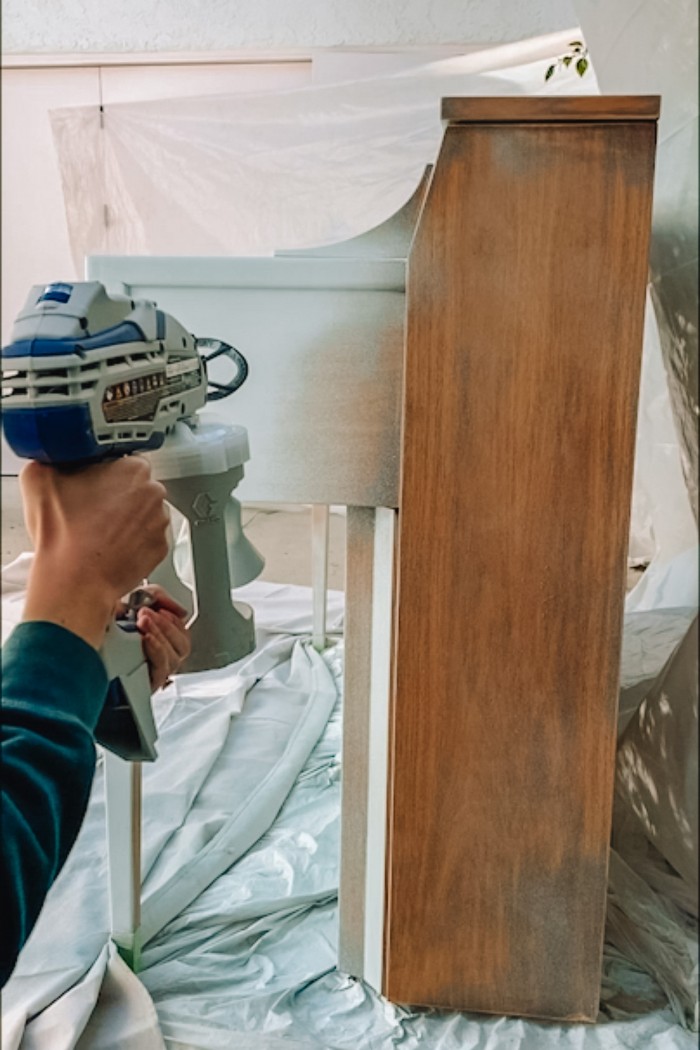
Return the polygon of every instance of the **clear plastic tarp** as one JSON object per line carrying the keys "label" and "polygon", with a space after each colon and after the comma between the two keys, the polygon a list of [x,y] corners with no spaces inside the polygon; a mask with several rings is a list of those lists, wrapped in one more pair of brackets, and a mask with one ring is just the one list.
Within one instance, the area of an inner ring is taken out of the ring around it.
{"label": "clear plastic tarp", "polygon": [[671,387],[676,425],[681,436],[685,475],[696,519],[698,511],[698,180],[699,163],[698,34],[698,6],[695,0],[617,0],[613,5],[594,0],[575,0],[575,7],[595,63],[601,90],[609,94],[660,94],[662,103],[658,140],[651,253],[651,292],[659,324],[665,364]]}
{"label": "clear plastic tarp", "polygon": [[79,273],[87,254],[222,255],[246,256],[344,241],[386,220],[405,203],[436,156],[442,136],[440,99],[450,95],[595,94],[598,86],[592,69],[583,79],[567,70],[544,83],[552,48],[536,40],[436,62],[398,73],[337,84],[311,86],[289,91],[158,100],[107,105],[102,113],[94,106],[52,111],[51,120],[61,171],[71,245]]}

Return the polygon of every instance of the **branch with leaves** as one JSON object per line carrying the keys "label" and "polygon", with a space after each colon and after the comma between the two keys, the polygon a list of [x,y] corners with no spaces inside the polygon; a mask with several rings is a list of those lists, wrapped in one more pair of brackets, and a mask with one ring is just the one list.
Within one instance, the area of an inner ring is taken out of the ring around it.
{"label": "branch with leaves", "polygon": [[589,66],[588,49],[582,41],[573,41],[568,45],[571,50],[559,58],[556,62],[549,66],[545,74],[545,81],[547,81],[559,70],[563,68],[568,68],[573,62],[578,75],[582,77],[586,72]]}

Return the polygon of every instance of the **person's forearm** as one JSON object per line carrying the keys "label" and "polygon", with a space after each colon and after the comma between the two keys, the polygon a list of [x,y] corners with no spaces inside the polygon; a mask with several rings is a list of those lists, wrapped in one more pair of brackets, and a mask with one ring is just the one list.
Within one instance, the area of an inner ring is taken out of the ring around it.
{"label": "person's forearm", "polygon": [[17,955],[35,923],[46,894],[64,862],[77,835],[86,808],[95,765],[94,730],[107,692],[107,675],[97,653],[80,638],[52,623],[20,623],[2,649],[2,834],[1,893],[3,904],[3,935],[0,941],[0,983],[4,984],[15,965]]}
{"label": "person's forearm", "polygon": [[102,644],[106,629],[113,615],[115,598],[101,583],[92,581],[81,566],[72,567],[50,554],[45,556],[40,552],[35,557],[30,574],[23,617],[24,621],[40,621],[52,623],[71,631],[94,648],[99,649]]}

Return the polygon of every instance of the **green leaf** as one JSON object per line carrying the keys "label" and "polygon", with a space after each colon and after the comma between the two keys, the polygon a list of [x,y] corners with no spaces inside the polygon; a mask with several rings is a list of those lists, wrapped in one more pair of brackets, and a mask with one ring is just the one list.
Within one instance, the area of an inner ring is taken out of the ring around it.
{"label": "green leaf", "polygon": [[576,69],[580,77],[584,75],[588,67],[588,61],[585,57],[581,57],[576,64]]}
{"label": "green leaf", "polygon": [[566,55],[562,60],[565,67],[568,67],[571,63],[573,59],[573,55]]}
{"label": "green leaf", "polygon": [[551,78],[555,71],[556,66],[553,63],[547,70],[545,76],[545,81],[547,81]]}
{"label": "green leaf", "polygon": [[580,41],[572,41],[574,42],[570,42],[568,46],[572,48],[579,48],[577,49],[583,48],[584,44]]}

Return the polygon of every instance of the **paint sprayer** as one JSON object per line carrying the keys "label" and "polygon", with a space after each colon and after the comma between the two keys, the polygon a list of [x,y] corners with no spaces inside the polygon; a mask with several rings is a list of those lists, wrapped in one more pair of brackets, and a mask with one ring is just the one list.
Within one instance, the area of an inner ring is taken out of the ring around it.
{"label": "paint sprayer", "polygon": [[[190,611],[191,653],[182,672],[218,669],[244,657],[255,648],[253,614],[249,607],[232,599],[230,590],[256,578],[264,566],[263,559],[246,538],[241,527],[241,506],[231,493],[241,480],[249,456],[247,430],[208,418],[203,405],[233,394],[247,377],[247,362],[236,349],[215,339],[196,339],[177,321],[151,302],[110,295],[98,281],[35,286],[15,323],[10,344],[2,349],[2,423],[8,445],[20,457],[58,465],[80,465],[134,452],[149,453],[154,477],[165,485],[168,502],[184,517],[189,535],[188,563],[193,585],[191,590],[176,572],[172,525],[169,555],[150,577]],[[149,596],[140,588],[129,597],[127,615],[110,626],[101,653],[110,681],[109,695],[96,731],[97,740],[120,757],[133,761],[154,759],[156,737],[149,676],[134,618],[139,604]],[[226,356],[236,369],[229,383],[212,383],[207,376],[207,363]]]}

